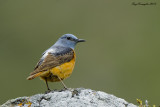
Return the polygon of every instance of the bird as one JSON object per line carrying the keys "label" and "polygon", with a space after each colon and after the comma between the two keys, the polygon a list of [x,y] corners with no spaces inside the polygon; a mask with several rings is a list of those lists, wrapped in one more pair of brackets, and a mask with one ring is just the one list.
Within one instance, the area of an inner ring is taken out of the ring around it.
{"label": "bird", "polygon": [[64,34],[56,41],[54,45],[53,45],[45,51],[42,55],[42,56],[39,61],[36,65],[33,71],[34,72],[31,72],[27,79],[27,80],[31,80],[37,77],[40,77],[40,79],[44,80],[46,84],[48,92],[49,91],[51,91],[51,90],[48,85],[48,82],[61,82],[65,89],[68,89],[66,85],[64,84],[63,80],[67,78],[72,74],[75,64],[76,55],[74,49],[77,43],[81,42],[85,42],[85,40],[83,39],[79,39],[75,36],[72,34]]}

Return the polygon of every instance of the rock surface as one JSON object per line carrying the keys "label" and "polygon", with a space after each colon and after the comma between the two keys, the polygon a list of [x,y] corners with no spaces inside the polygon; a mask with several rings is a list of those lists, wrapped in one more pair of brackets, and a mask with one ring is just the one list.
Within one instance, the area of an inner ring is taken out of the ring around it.
{"label": "rock surface", "polygon": [[1,106],[4,107],[137,107],[137,106],[127,102],[124,99],[118,98],[114,96],[101,91],[96,91],[89,89],[78,88],[76,89],[65,90],[57,91],[51,91],[50,93],[44,94],[38,94],[28,97],[21,97],[14,99],[9,100]]}

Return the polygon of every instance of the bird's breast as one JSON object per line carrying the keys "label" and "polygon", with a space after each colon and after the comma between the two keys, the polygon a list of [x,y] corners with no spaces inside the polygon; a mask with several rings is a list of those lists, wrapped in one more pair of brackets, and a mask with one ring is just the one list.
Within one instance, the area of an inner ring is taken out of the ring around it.
{"label": "bird's breast", "polygon": [[61,81],[58,79],[58,77],[62,79],[62,80],[67,78],[72,74],[75,64],[75,62],[76,56],[74,52],[74,56],[72,60],[68,62],[65,63],[53,68],[48,71],[46,71],[44,75],[40,77],[43,79],[43,77],[47,77],[47,80],[51,82]]}

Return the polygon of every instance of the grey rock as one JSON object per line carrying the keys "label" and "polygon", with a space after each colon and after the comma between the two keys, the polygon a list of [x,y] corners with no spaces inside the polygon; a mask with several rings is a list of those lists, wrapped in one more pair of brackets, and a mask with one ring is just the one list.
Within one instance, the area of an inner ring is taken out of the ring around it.
{"label": "grey rock", "polygon": [[78,88],[77,89],[73,89],[57,91],[52,91],[46,94],[38,94],[28,97],[20,97],[15,99],[9,100],[1,106],[4,107],[139,107],[135,105],[130,103],[121,98],[118,98],[113,95],[100,91],[95,91],[90,89]]}

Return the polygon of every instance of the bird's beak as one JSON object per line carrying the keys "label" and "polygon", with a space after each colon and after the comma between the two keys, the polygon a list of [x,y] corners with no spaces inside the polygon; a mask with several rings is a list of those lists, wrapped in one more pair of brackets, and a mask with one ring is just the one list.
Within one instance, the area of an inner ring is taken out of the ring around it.
{"label": "bird's beak", "polygon": [[85,40],[83,39],[78,39],[78,42],[85,42]]}

